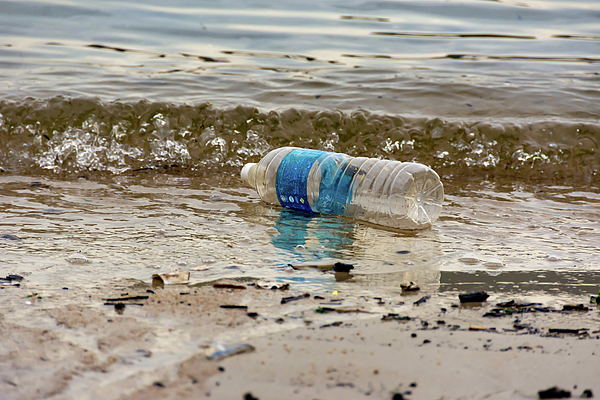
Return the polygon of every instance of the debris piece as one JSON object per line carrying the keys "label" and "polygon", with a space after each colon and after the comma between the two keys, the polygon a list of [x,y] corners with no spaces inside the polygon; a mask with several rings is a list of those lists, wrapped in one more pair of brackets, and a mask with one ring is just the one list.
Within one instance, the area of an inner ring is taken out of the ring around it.
{"label": "debris piece", "polygon": [[593,394],[591,389],[585,389],[581,395],[580,398],[593,398]]}
{"label": "debris piece", "polygon": [[429,299],[432,297],[429,295],[428,295],[421,297],[421,298],[413,303],[415,305],[419,306],[419,305],[424,303]]}
{"label": "debris piece", "polygon": [[284,283],[272,281],[260,281],[256,282],[256,287],[261,289],[278,290],[288,290],[290,285],[288,283]]}
{"label": "debris piece", "polygon": [[[144,304],[142,303],[120,303],[121,304],[125,305],[140,306],[144,306]],[[104,305],[107,306],[115,306],[119,303],[111,302],[105,302]]]}
{"label": "debris piece", "polygon": [[255,319],[260,315],[256,312],[249,312],[248,311],[247,316],[251,318]]}
{"label": "debris piece", "polygon": [[252,396],[254,395],[250,392],[248,392],[244,394],[244,396],[243,400],[259,400],[259,398]]}
{"label": "debris piece", "polygon": [[213,288],[222,289],[242,289],[242,290],[246,289],[246,287],[241,285],[227,284],[221,283],[217,283],[213,285]]}
{"label": "debris piece", "polygon": [[192,271],[203,271],[213,268],[210,266],[196,266],[198,267],[193,267],[189,269]]}
{"label": "debris piece", "polygon": [[511,307],[515,306],[515,301],[513,300],[509,300],[511,301],[501,302],[496,304],[497,307]]}
{"label": "debris piece", "polygon": [[547,331],[550,333],[569,334],[582,334],[589,330],[587,328],[573,329],[553,328],[551,328]]}
{"label": "debris piece", "polygon": [[241,305],[220,305],[220,308],[229,309],[245,309],[245,311],[248,307],[249,306]]}
{"label": "debris piece", "polygon": [[567,390],[560,389],[556,386],[553,387],[545,390],[542,390],[538,391],[538,392],[539,399],[551,399],[568,398],[572,397],[570,391],[565,391]]}
{"label": "debris piece", "polygon": [[350,272],[350,270],[354,269],[354,266],[351,264],[344,263],[340,262],[336,262],[333,266],[333,271],[336,272],[346,272],[346,273]]}
{"label": "debris piece", "polygon": [[310,294],[306,293],[303,294],[298,296],[285,297],[281,299],[281,304],[285,304],[290,302],[310,297]]}
{"label": "debris piece", "polygon": [[584,304],[570,305],[566,304],[568,305],[563,305],[563,307],[562,311],[589,311],[589,309],[588,307],[583,305]]}
{"label": "debris piece", "polygon": [[125,305],[124,303],[119,302],[114,305],[115,310],[119,315],[123,314],[124,311],[126,306]]}
{"label": "debris piece", "polygon": [[117,298],[110,298],[102,299],[103,301],[110,302],[115,302],[133,300],[144,300],[149,298],[149,296],[144,295],[142,296],[133,296]]}
{"label": "debris piece", "polygon": [[6,279],[12,281],[22,281],[24,278],[22,276],[13,274],[8,274],[10,275],[7,275]]}
{"label": "debris piece", "polygon": [[416,291],[420,290],[420,287],[416,284],[412,282],[404,282],[400,283],[400,285],[401,289],[402,287],[403,292]]}
{"label": "debris piece", "polygon": [[484,327],[478,326],[470,326],[468,330],[471,331],[486,331],[489,329]]}
{"label": "debris piece", "polygon": [[319,307],[314,311],[317,313],[325,314],[330,312],[345,313],[370,313],[370,312],[358,309],[345,309],[335,308],[323,307]]}
{"label": "debris piece", "polygon": [[190,272],[186,271],[172,271],[174,272],[163,274],[152,274],[153,283],[152,281],[153,286],[162,286],[166,284],[170,285],[175,284],[188,284],[190,276]]}
{"label": "debris piece", "polygon": [[475,292],[473,293],[462,294],[458,296],[461,303],[476,302],[481,302],[486,301],[486,299],[490,296],[485,292]]}
{"label": "debris piece", "polygon": [[354,269],[354,265],[340,262],[334,262],[336,263],[302,264],[294,265],[289,263],[288,266],[296,270],[305,269],[318,269],[323,271],[327,271],[332,270],[335,272],[348,272],[352,269]]}
{"label": "debris piece", "polygon": [[385,317],[384,315],[381,320],[384,321],[389,321],[393,320],[400,321],[410,321],[411,319],[411,317],[407,316],[399,316],[399,314],[392,313],[388,313]]}
{"label": "debris piece", "polygon": [[247,344],[234,344],[228,345],[220,342],[216,342],[206,349],[205,353],[207,357],[212,360],[220,360],[227,357],[235,355],[254,351],[255,349],[253,345]]}
{"label": "debris piece", "polygon": [[333,323],[320,326],[320,330],[321,329],[329,327],[336,327],[342,325],[343,322],[341,321],[335,321],[337,322],[333,322]]}

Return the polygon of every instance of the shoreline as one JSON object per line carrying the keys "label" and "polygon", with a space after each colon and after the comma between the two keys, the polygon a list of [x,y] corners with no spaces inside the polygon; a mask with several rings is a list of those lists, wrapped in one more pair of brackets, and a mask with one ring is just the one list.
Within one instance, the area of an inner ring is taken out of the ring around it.
{"label": "shoreline", "polygon": [[[145,283],[123,282],[122,287],[100,288],[87,295],[64,298],[58,294],[44,298],[27,297],[28,287],[5,287],[0,293],[4,298],[0,319],[0,388],[6,399],[167,399],[202,398],[243,399],[247,393],[258,399],[301,399],[372,398],[391,399],[396,393],[410,399],[509,398],[536,399],[538,391],[557,386],[577,397],[586,389],[600,394],[597,372],[600,368],[600,312],[594,303],[587,311],[561,311],[553,307],[518,314],[487,318],[482,315],[496,309],[495,300],[469,306],[458,305],[458,300],[436,293],[418,306],[413,303],[426,294],[388,298],[351,298],[329,293],[312,293],[306,297],[292,288],[286,291],[266,290],[251,286],[239,289],[176,285],[154,288]],[[210,360],[206,353],[219,345],[246,345],[246,351],[217,360]],[[148,295],[147,299],[125,300],[121,315],[115,305],[102,299]],[[579,329],[580,335],[549,333],[549,328]],[[281,305],[283,297],[299,298]],[[238,286],[236,281],[220,281]]]}

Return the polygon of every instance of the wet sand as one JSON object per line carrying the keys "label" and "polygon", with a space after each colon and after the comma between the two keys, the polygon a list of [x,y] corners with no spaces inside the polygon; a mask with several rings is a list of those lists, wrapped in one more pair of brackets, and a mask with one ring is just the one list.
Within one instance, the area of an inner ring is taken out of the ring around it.
{"label": "wet sand", "polygon": [[[496,302],[512,300],[504,295],[491,297],[484,303],[461,307],[457,297],[434,294],[419,305],[413,304],[427,293],[378,299],[323,292],[282,304],[281,298],[304,294],[292,288],[286,291],[257,289],[253,281],[231,282],[246,289],[216,289],[211,285],[152,287],[148,282],[125,280],[78,293],[76,288],[57,290],[38,299],[23,280],[21,287],[6,286],[0,291],[4,306],[0,315],[0,391],[3,399],[174,399],[199,398],[240,399],[347,399],[362,398],[391,399],[397,393],[408,399],[535,399],[538,391],[557,385],[578,398],[586,388],[599,394],[600,346],[600,311],[589,303],[589,311],[562,311],[562,306],[538,305],[538,311],[493,317],[482,316],[496,308]],[[255,350],[212,361],[206,354],[216,344],[250,344]],[[105,299],[147,295],[148,299],[126,300],[122,315]],[[579,334],[549,333],[556,328],[579,330]],[[248,309],[224,309],[220,305],[247,305]],[[584,302],[583,296],[573,296],[572,303]]]}

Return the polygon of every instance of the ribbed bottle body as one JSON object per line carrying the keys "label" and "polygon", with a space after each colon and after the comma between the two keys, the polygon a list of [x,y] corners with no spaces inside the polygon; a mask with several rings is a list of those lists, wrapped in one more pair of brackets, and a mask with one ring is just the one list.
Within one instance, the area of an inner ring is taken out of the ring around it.
{"label": "ribbed bottle body", "polygon": [[248,183],[256,189],[261,199],[267,202],[308,212],[341,215],[389,227],[404,229],[420,229],[430,227],[440,214],[443,200],[443,187],[438,175],[426,165],[360,157],[351,157],[345,154],[287,147],[274,150],[246,172]]}

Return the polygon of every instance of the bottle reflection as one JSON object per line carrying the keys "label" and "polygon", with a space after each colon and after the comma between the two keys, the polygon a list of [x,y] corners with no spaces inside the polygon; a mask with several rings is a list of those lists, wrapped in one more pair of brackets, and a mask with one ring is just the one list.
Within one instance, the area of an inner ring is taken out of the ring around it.
{"label": "bottle reflection", "polygon": [[347,280],[369,286],[400,287],[400,283],[407,281],[415,283],[423,288],[438,289],[440,280],[439,263],[442,253],[437,233],[431,230],[414,233],[400,233],[366,225],[341,217],[310,214],[285,209],[280,212],[271,235],[271,242],[278,252],[278,259],[287,260],[287,263],[295,265],[331,265],[337,261],[356,266],[349,274],[335,274],[338,280]]}

